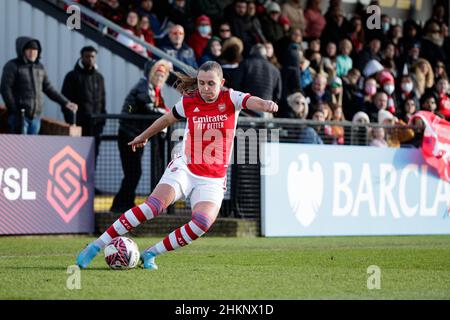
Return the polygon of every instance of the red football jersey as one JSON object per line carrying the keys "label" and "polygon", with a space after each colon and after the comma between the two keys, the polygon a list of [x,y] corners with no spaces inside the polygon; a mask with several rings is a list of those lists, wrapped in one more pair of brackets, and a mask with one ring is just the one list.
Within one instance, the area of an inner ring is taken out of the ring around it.
{"label": "red football jersey", "polygon": [[246,103],[250,95],[230,89],[228,90],[221,90],[219,96],[215,102],[208,103],[203,100],[198,90],[191,96],[184,96],[174,107],[177,114],[186,119],[186,127],[183,142],[183,157],[189,169],[193,174],[206,177],[221,178],[225,176],[230,160],[239,112],[246,107]]}

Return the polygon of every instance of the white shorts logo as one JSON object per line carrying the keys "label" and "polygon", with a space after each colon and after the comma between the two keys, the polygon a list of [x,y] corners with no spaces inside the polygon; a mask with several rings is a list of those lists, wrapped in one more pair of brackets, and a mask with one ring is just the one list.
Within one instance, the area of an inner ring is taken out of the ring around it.
{"label": "white shorts logo", "polygon": [[295,161],[289,164],[287,181],[288,195],[291,208],[297,220],[305,227],[309,226],[314,220],[321,205],[323,197],[323,171],[321,166],[318,162],[314,162],[310,168],[310,160],[308,154],[302,154],[297,157],[299,161]]}

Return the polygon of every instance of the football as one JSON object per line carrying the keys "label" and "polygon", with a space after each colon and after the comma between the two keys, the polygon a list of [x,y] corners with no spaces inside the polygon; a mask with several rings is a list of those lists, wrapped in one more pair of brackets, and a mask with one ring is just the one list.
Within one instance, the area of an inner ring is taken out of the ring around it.
{"label": "football", "polygon": [[105,260],[108,265],[111,269],[118,270],[128,269],[135,268],[138,264],[140,257],[139,249],[137,245],[132,239],[125,237],[116,237],[105,247],[104,252],[105,256]]}

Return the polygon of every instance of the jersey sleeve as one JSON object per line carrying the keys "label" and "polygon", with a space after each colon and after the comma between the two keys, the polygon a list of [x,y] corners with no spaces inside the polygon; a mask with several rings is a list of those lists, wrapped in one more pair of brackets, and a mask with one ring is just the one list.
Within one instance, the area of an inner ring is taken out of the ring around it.
{"label": "jersey sleeve", "polygon": [[175,118],[179,120],[185,119],[186,116],[185,115],[183,104],[183,99],[180,99],[180,101],[176,103],[172,109],[172,112]]}
{"label": "jersey sleeve", "polygon": [[245,93],[231,89],[229,89],[230,91],[230,98],[235,107],[236,110],[248,109],[246,105],[248,100],[251,96],[250,94],[246,93]]}

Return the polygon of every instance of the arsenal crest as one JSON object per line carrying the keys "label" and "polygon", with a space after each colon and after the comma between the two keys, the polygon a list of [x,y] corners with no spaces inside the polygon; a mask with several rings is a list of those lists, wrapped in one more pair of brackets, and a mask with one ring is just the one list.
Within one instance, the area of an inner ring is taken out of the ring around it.
{"label": "arsenal crest", "polygon": [[222,112],[225,110],[226,106],[223,102],[222,104],[219,104],[218,107],[219,111]]}

